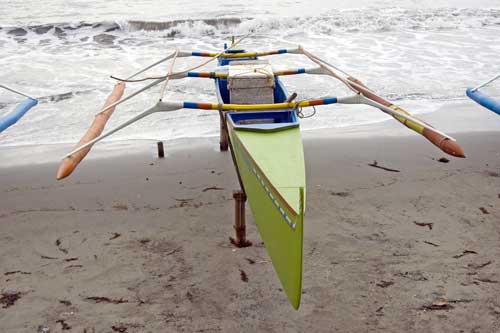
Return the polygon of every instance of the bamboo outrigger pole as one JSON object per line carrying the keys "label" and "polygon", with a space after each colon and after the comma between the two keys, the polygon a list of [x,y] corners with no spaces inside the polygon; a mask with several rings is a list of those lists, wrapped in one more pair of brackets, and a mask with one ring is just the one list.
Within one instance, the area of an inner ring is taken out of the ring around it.
{"label": "bamboo outrigger pole", "polygon": [[190,102],[186,101],[182,102],[159,102],[154,106],[129,120],[90,141],[83,145],[79,146],[63,157],[65,158],[70,157],[75,154],[84,149],[128,126],[149,115],[160,112],[169,112],[183,109],[220,110],[226,111],[233,110],[238,110],[242,111],[249,110],[279,110],[304,107],[309,107],[321,105],[325,105],[339,103],[344,103],[352,97],[343,98],[331,97],[326,98],[307,100],[296,102],[290,102],[266,104],[224,104],[200,102]]}
{"label": "bamboo outrigger pole", "polygon": [[14,93],[31,99],[36,100],[36,98],[30,96],[24,93],[10,87],[6,86],[2,84],[0,84],[0,88],[1,88],[5,89]]}
{"label": "bamboo outrigger pole", "polygon": [[475,87],[471,90],[473,92],[478,90],[485,86],[486,86],[500,78],[500,74],[498,74],[498,75],[479,85]]}
{"label": "bamboo outrigger pole", "polygon": [[[396,118],[402,123],[407,122],[423,128],[429,126],[408,114],[400,113],[388,107],[368,99],[362,95],[358,94],[350,96],[337,98],[338,97],[329,97],[318,99],[305,100],[294,102],[289,102],[265,104],[224,104],[201,102],[191,102],[187,101],[181,102],[159,102],[154,106],[120,125],[79,147],[67,154],[65,158],[77,153],[81,150],[86,148],[145,117],[158,112],[169,112],[184,109],[217,110],[229,111],[232,110],[240,111],[257,110],[275,110],[290,109],[323,105],[336,104],[367,104],[378,108]],[[434,129],[434,133],[450,141],[454,139],[439,131]]]}
{"label": "bamboo outrigger pole", "polygon": [[[321,67],[317,68],[288,70],[274,72],[274,75],[315,74],[324,74],[332,76],[342,82],[352,91],[361,96],[360,98],[347,100],[349,103],[358,104],[365,104],[375,107],[388,114],[407,127],[427,138],[432,143],[443,151],[455,157],[465,157],[464,151],[459,145],[454,138],[438,130],[409,113],[403,109],[382,98],[372,91],[364,84],[347,73],[312,54],[305,50],[302,46],[296,48],[281,49],[257,52],[225,53],[204,52],[196,51],[185,51],[179,52],[179,56],[211,57],[213,59],[218,57],[231,58],[252,57],[276,55],[281,54],[303,54]],[[171,77],[173,79],[188,77],[224,78],[228,74],[213,72],[184,72],[180,73],[173,73]],[[166,79],[166,77],[154,77],[148,79]],[[336,73],[333,69],[345,75],[344,77]]]}
{"label": "bamboo outrigger pole", "polygon": [[[149,84],[145,87],[129,95],[123,99],[122,98],[125,88],[125,82],[120,82],[115,85],[112,92],[106,101],[101,111],[95,116],[94,120],[89,128],[80,140],[76,146],[78,147],[86,146],[87,148],[79,150],[77,154],[66,156],[61,162],[56,175],[57,181],[67,177],[74,171],[77,166],[89,152],[91,148],[86,144],[101,135],[107,122],[115,110],[116,106],[128,100],[142,92],[164,81],[166,79],[160,79]],[[129,80],[157,65],[174,57],[175,53],[171,53],[166,57],[144,68],[128,77]]]}
{"label": "bamboo outrigger pole", "polygon": [[334,77],[340,80],[349,88],[362,96],[357,104],[365,104],[373,106],[390,115],[405,126],[422,135],[432,143],[446,153],[456,157],[465,157],[464,151],[456,141],[455,139],[443,133],[410,114],[406,111],[377,95],[367,87],[360,81],[351,76],[344,78],[339,75],[324,61],[310,53],[301,47],[298,49],[307,57],[330,73]]}
{"label": "bamboo outrigger pole", "polygon": [[[79,142],[73,152],[65,156],[59,167],[56,177],[59,180],[69,176],[88,153],[92,145],[101,134],[107,122],[118,105],[155,86],[161,83],[171,77],[183,77],[189,70],[172,74],[172,67],[167,76],[158,79],[122,99],[123,94],[125,87],[125,83],[121,82],[114,86],[114,90],[108,98],[102,110],[97,115],[90,127]],[[176,50],[167,56],[133,74],[124,81],[130,80],[152,68],[172,58],[194,56],[193,52],[189,52]],[[191,69],[192,70],[203,66],[214,60],[220,55],[225,54],[225,50],[221,52],[213,54],[211,59]],[[235,46],[248,36],[247,34],[231,45],[229,49]],[[78,152],[78,155],[72,155]],[[165,91],[162,88],[162,93]]]}

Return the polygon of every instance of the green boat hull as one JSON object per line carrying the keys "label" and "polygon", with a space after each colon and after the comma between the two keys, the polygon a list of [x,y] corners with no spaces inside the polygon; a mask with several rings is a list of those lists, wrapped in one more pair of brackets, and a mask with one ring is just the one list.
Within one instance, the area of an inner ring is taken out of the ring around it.
{"label": "green boat hull", "polygon": [[263,132],[234,129],[228,121],[228,126],[232,148],[243,185],[258,229],[286,295],[294,308],[298,309],[301,297],[303,244],[303,219],[305,204],[305,170],[302,141],[299,127],[284,128],[277,131]]}

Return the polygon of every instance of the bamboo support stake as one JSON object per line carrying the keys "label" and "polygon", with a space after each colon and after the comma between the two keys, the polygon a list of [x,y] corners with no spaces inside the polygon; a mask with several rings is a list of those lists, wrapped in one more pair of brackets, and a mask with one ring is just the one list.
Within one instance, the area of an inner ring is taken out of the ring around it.
{"label": "bamboo support stake", "polygon": [[220,151],[226,151],[228,150],[229,142],[229,137],[226,126],[225,125],[225,118],[223,112],[224,111],[220,111]]}
{"label": "bamboo support stake", "polygon": [[157,143],[158,155],[159,158],[164,158],[164,146],[162,141],[158,141]]}
{"label": "bamboo support stake", "polygon": [[285,102],[288,103],[292,102],[297,97],[297,93],[295,92],[293,92],[286,100]]}
{"label": "bamboo support stake", "polygon": [[245,211],[246,195],[242,190],[238,190],[233,192],[233,196],[235,204],[235,224],[234,226],[236,238],[230,238],[232,244],[240,248],[244,247],[248,247],[252,245],[252,243],[246,239],[246,232]]}

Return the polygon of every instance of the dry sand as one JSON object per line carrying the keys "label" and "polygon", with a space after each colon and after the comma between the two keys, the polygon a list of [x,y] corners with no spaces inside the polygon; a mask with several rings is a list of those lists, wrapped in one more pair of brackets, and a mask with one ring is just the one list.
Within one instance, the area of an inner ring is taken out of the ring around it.
{"label": "dry sand", "polygon": [[[231,247],[233,209],[232,192],[238,185],[229,154],[216,152],[217,140],[190,140],[181,144],[182,150],[167,144],[168,157],[159,161],[154,155],[154,143],[142,143],[137,152],[85,161],[73,176],[59,183],[54,179],[58,163],[48,162],[36,165],[13,165],[0,168],[0,290],[3,294],[18,293],[19,299],[3,297],[0,309],[1,332],[35,332],[40,324],[50,327],[51,331],[98,332],[235,332],[500,332],[500,132],[455,135],[466,151],[467,159],[450,159],[449,163],[437,162],[444,155],[419,136],[362,138],[334,138],[323,135],[306,134],[304,142],[308,183],[305,233],[303,295],[301,308],[297,312],[288,304],[247,208],[248,237],[255,245],[242,249]],[[379,165],[401,171],[391,172],[369,166],[375,159]],[[54,147],[48,149],[58,156],[69,147]],[[4,149],[3,156],[13,156],[13,150]],[[25,147],[24,157],[32,150]]]}

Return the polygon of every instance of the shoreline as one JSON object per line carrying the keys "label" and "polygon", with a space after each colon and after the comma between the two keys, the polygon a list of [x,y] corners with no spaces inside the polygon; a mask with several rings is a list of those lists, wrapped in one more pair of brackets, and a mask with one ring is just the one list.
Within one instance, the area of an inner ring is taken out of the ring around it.
{"label": "shoreline", "polygon": [[[212,152],[219,152],[219,137],[204,137],[202,138],[182,138],[170,140],[143,140],[109,141],[98,143],[76,169],[75,173],[87,160],[96,160],[133,157],[138,156],[148,157],[153,159],[157,159],[157,142],[163,142],[166,159],[182,150],[191,151],[202,149]],[[372,139],[379,141],[402,139],[402,141],[411,140],[420,140],[429,146],[428,154],[441,155],[454,159],[436,147],[425,138],[397,123],[402,129],[395,129],[390,127],[369,125],[346,129],[343,131],[327,129],[320,129],[301,132],[304,144],[320,140],[325,141],[337,141],[341,143],[348,141],[368,141]],[[58,165],[64,155],[73,149],[75,145],[67,144],[47,144],[43,145],[31,145],[0,147],[0,154],[3,158],[0,162],[0,169],[34,165],[52,164]],[[448,132],[462,146],[470,137],[495,136],[500,135],[500,125],[499,130],[494,131]],[[468,157],[466,150],[466,158]]]}
{"label": "shoreline", "polygon": [[[421,119],[430,123],[440,130],[452,136],[474,135],[481,133],[490,134],[500,133],[500,117],[474,103],[453,103],[444,106],[433,112],[424,114]],[[98,142],[85,159],[110,158],[122,155],[149,153],[152,157],[156,155],[156,142],[160,141],[164,143],[166,155],[181,149],[205,146],[212,150],[218,151],[218,135],[206,137],[193,137],[158,140],[148,139],[136,139]],[[302,130],[303,140],[312,140],[320,138],[349,139],[355,139],[389,137],[410,137],[419,135],[389,117],[389,119],[380,122],[336,128],[326,128]],[[63,143],[12,146],[0,146],[0,153],[4,158],[0,160],[0,168],[18,165],[51,163],[60,161],[61,157],[73,149],[77,140],[73,144]],[[449,121],[452,116],[454,121]]]}

